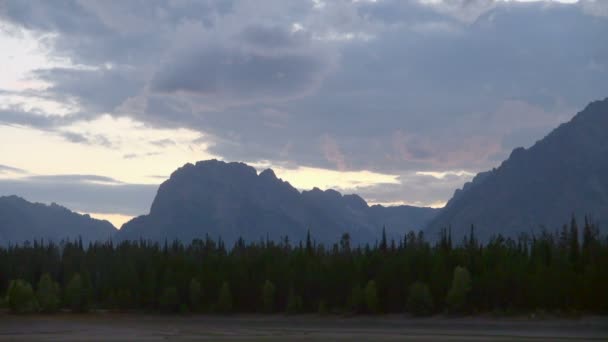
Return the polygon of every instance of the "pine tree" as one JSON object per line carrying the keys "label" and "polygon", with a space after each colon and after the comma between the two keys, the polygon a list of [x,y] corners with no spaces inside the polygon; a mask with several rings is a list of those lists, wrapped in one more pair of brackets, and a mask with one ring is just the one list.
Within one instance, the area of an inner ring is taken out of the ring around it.
{"label": "pine tree", "polygon": [[306,238],[306,250],[308,255],[311,255],[313,250],[313,248],[310,234],[310,230],[308,228]]}
{"label": "pine tree", "polygon": [[200,310],[202,301],[202,294],[201,285],[199,281],[195,278],[192,278],[189,285],[189,294],[190,308],[192,311],[196,311]]}
{"label": "pine tree", "polygon": [[267,280],[266,280],[262,289],[262,299],[264,310],[264,312],[268,313],[272,313],[274,310],[275,295],[276,289],[274,285],[271,281]]}
{"label": "pine tree", "polygon": [[381,242],[379,247],[381,251],[386,252],[388,247],[387,240],[385,225],[384,227],[383,225]]}
{"label": "pine tree", "polygon": [[571,221],[570,230],[570,254],[569,261],[574,265],[578,265],[580,251],[579,250],[578,226],[575,218],[573,214]]}
{"label": "pine tree", "polygon": [[303,308],[303,302],[301,297],[295,293],[294,289],[292,287],[289,292],[288,300],[287,301],[286,312],[289,314],[297,314],[302,312]]}
{"label": "pine tree", "polygon": [[430,315],[433,310],[433,301],[431,293],[428,287],[425,283],[419,281],[412,284],[409,289],[407,303],[407,308],[409,312],[416,316],[423,316]]}
{"label": "pine tree", "polygon": [[232,294],[228,283],[224,282],[220,290],[218,301],[217,308],[220,313],[222,313],[226,314],[231,312],[233,308],[233,303]]}

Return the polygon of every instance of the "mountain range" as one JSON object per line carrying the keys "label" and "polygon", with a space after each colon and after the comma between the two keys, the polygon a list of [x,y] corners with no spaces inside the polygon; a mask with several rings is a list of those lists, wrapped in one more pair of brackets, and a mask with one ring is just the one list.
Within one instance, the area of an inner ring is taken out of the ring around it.
{"label": "mountain range", "polygon": [[430,239],[437,237],[441,229],[449,227],[456,238],[464,236],[473,224],[478,238],[485,240],[496,234],[514,236],[522,232],[536,233],[543,226],[551,230],[557,229],[574,215],[580,219],[584,216],[590,217],[604,229],[608,224],[608,99],[591,103],[570,121],[561,125],[528,149],[518,148],[497,168],[481,173],[457,191],[444,208],[438,209],[403,206],[390,207],[370,206],[359,195],[343,195],[336,191],[315,189],[301,192],[279,178],[269,169],[259,173],[253,167],[240,163],[211,160],[185,165],[174,172],[167,181],[161,184],[148,214],[134,218],[117,231],[110,223],[75,213],[55,204],[49,206],[31,203],[15,196],[0,197],[0,244],[43,238],[57,240],[81,236],[84,241],[104,240],[110,237],[118,241],[145,239],[160,241],[178,239],[186,241],[207,236],[216,239],[220,237],[228,243],[240,237],[250,241],[288,237],[293,241],[304,240],[308,233],[320,242],[337,242],[345,232],[350,234],[353,243],[377,242],[384,226],[388,237],[402,237],[408,230],[423,230]]}
{"label": "mountain range", "polygon": [[242,163],[227,163],[216,159],[185,165],[174,172],[168,180],[161,185],[148,215],[141,216],[123,225],[117,235],[118,240],[143,238],[152,240],[177,239],[188,241],[208,235],[215,239],[219,237],[230,242],[242,237],[250,242],[268,238],[276,240],[286,236],[295,241],[304,240],[309,232],[315,239],[325,242],[337,242],[344,233],[348,233],[354,243],[370,242],[379,239],[384,225],[388,236],[401,236],[403,231],[421,229],[436,213],[438,209],[403,206],[395,207],[369,206],[359,195],[341,195],[338,191],[316,189],[301,192],[276,176],[272,170],[268,169],[258,174],[254,168]]}
{"label": "mountain range", "polygon": [[92,218],[88,215],[83,215],[75,213],[64,207],[54,204],[48,205],[29,202],[17,196],[0,197],[0,245],[6,245],[10,243],[20,243],[26,241],[40,240],[59,242],[67,239],[74,240],[81,239],[85,243],[92,241],[103,241],[111,239],[117,231],[108,221],[103,221]]}
{"label": "mountain range", "polygon": [[608,226],[608,99],[591,103],[570,121],[561,125],[528,149],[520,148],[513,150],[509,158],[495,169],[480,173],[469,183],[455,192],[454,196],[429,224],[426,230],[427,236],[436,236],[442,228],[451,227],[452,235],[461,236],[469,232],[471,224],[475,226],[476,235],[483,241],[496,234],[512,236],[521,232],[534,233],[543,227],[552,231],[569,222],[573,214],[580,221],[587,215],[602,227]]}

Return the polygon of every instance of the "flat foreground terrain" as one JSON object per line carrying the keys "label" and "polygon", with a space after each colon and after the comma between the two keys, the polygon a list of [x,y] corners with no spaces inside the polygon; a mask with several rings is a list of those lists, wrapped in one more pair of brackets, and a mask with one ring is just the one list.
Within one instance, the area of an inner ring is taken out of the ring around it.
{"label": "flat foreground terrain", "polygon": [[324,341],[345,340],[368,341],[422,340],[435,341],[507,341],[514,340],[539,341],[608,340],[608,317],[589,317],[573,320],[551,319],[543,320],[515,319],[496,319],[479,317],[465,318],[441,318],[412,319],[401,316],[365,317],[350,318],[309,316],[271,316],[243,315],[226,317],[214,316],[169,316],[134,314],[96,314],[80,315],[60,314],[52,316],[24,316],[0,315],[0,340],[79,341],[87,340],[110,341],[198,340],[279,341]]}

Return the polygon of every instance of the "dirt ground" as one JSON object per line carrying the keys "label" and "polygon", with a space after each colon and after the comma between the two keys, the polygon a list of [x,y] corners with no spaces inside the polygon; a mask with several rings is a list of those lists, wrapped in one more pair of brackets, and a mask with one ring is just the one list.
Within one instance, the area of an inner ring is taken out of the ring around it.
{"label": "dirt ground", "polygon": [[437,317],[421,319],[407,318],[403,316],[359,317],[346,318],[331,316],[327,317],[313,316],[263,316],[259,315],[217,316],[170,316],[135,314],[96,313],[84,315],[61,314],[50,316],[28,316],[0,315],[0,340],[55,341],[82,341],[86,340],[109,341],[201,340],[214,341],[328,341],[345,340],[368,341],[509,341],[513,340],[536,341],[608,340],[608,317],[586,317],[578,319],[499,319],[478,317],[462,318]]}

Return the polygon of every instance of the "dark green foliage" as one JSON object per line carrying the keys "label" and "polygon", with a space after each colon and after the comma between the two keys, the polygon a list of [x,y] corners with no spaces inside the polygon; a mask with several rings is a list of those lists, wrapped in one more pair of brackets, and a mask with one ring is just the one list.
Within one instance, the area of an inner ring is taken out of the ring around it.
{"label": "dark green foliage", "polygon": [[160,308],[165,312],[178,312],[180,307],[180,303],[178,291],[175,287],[166,287],[163,291],[160,297],[159,302]]}
{"label": "dark green foliage", "polygon": [[322,299],[319,303],[318,308],[318,314],[320,315],[324,315],[328,314],[328,310],[326,302],[323,300]]}
{"label": "dark green foliage", "polygon": [[573,216],[571,220],[570,233],[569,239],[570,245],[570,261],[573,265],[577,265],[579,260],[579,242],[578,235],[579,235],[577,222],[575,217]]}
{"label": "dark green foliage", "polygon": [[263,304],[264,312],[268,313],[272,313],[274,311],[275,295],[276,289],[273,283],[268,280],[265,281],[262,291],[262,300]]}
{"label": "dark green foliage", "polygon": [[21,314],[26,313],[30,313],[38,311],[38,304],[32,288],[31,284],[26,281],[21,279],[11,281],[7,293],[7,301],[9,308],[11,312]]}
{"label": "dark green foliage", "polygon": [[433,311],[433,299],[430,291],[428,286],[424,282],[417,281],[411,285],[408,292],[407,307],[408,311],[412,314],[416,316],[423,316],[430,315]]}
{"label": "dark green foliage", "polygon": [[[46,301],[57,288],[50,282],[57,282],[61,290],[59,307],[79,311],[94,308],[145,311],[250,313],[283,310],[290,314],[315,313],[321,311],[363,313],[399,313],[414,311],[410,305],[410,294],[415,291],[406,286],[419,282],[427,284],[432,300],[432,312],[466,313],[471,312],[526,312],[538,310],[608,314],[608,240],[590,219],[581,226],[577,245],[569,223],[558,235],[543,231],[534,235],[523,234],[516,239],[508,239],[498,236],[484,244],[469,236],[460,244],[453,244],[447,228],[436,244],[428,243],[421,234],[411,232],[394,244],[388,238],[386,250],[381,249],[381,235],[376,246],[356,246],[345,236],[329,248],[319,244],[311,237],[301,243],[264,241],[246,244],[243,240],[230,248],[209,238],[184,245],[180,243],[152,244],[147,242],[99,243],[84,248],[80,242],[66,242],[60,246],[35,243],[22,246],[0,247],[0,293],[7,293],[12,279],[22,279],[18,288],[28,288],[22,283],[38,284],[36,289],[43,311],[54,311],[55,300]],[[13,301],[24,303],[25,311],[36,310],[35,301],[21,300],[20,289]],[[54,275],[52,279],[40,275],[47,274]],[[427,296],[411,296],[418,299]]]}
{"label": "dark green foliage", "polygon": [[127,289],[119,289],[116,293],[115,298],[114,307],[122,311],[125,311],[131,309],[133,305],[133,298],[129,290]]}
{"label": "dark green foliage", "polygon": [[471,290],[471,277],[469,272],[465,267],[457,266],[454,271],[454,274],[452,284],[447,296],[446,302],[451,313],[460,313],[464,312],[467,308],[468,295]]}
{"label": "dark green foliage", "polygon": [[351,310],[356,313],[363,311],[364,307],[364,303],[365,299],[364,295],[363,290],[359,284],[356,284],[351,291],[351,293],[349,305]]}
{"label": "dark green foliage", "polygon": [[224,282],[221,287],[218,300],[217,307],[218,312],[223,313],[229,313],[232,311],[233,307],[233,303],[232,294],[228,283]]}
{"label": "dark green foliage", "polygon": [[189,296],[190,306],[191,310],[196,312],[196,311],[200,310],[202,302],[202,291],[200,282],[196,279],[192,278],[189,285]]}
{"label": "dark green foliage", "polygon": [[72,277],[66,287],[65,291],[65,295],[66,301],[73,313],[74,312],[84,312],[88,311],[89,307],[88,296],[89,296],[87,287],[80,274],[76,273]]}
{"label": "dark green foliage", "polygon": [[370,280],[367,284],[364,291],[365,302],[366,308],[369,313],[377,313],[379,309],[378,298],[376,283],[374,280]]}
{"label": "dark green foliage", "polygon": [[302,297],[296,294],[294,290],[290,290],[287,302],[286,312],[289,314],[297,314],[302,312],[303,310],[303,304]]}
{"label": "dark green foliage", "polygon": [[60,303],[60,291],[59,284],[54,281],[48,273],[45,273],[40,279],[38,286],[36,295],[41,312],[50,313],[55,312],[59,309]]}

